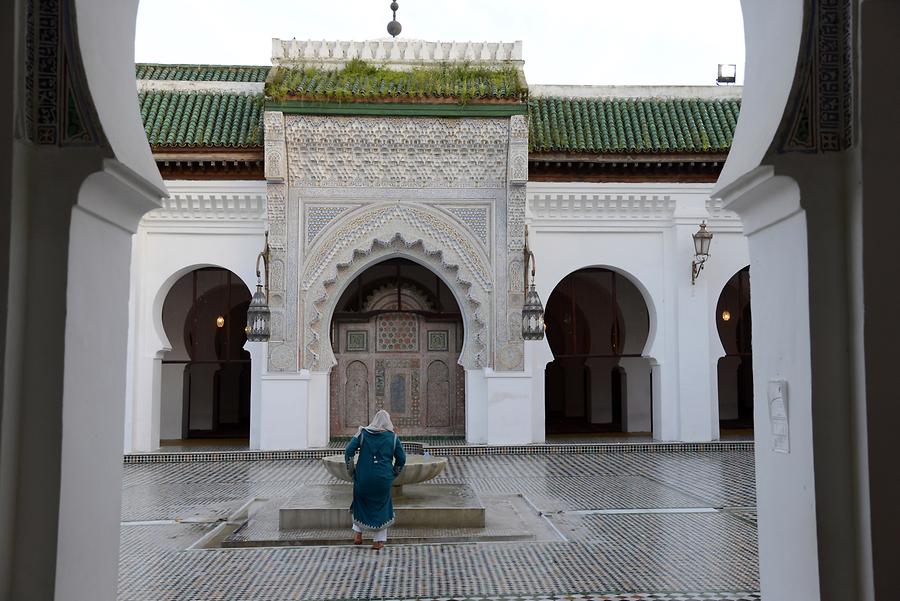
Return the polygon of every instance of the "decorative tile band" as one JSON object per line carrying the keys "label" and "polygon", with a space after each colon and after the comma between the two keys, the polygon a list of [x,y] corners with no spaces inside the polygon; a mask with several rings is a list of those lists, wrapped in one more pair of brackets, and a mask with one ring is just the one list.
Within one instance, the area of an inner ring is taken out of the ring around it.
{"label": "decorative tile band", "polygon": [[[435,446],[414,442],[403,442],[405,451],[412,454],[422,454],[426,452],[436,456],[535,455],[652,453],[753,451],[754,443],[750,441],[685,443],[675,442],[645,443],[549,444],[521,445],[459,445]],[[320,459],[340,451],[336,448],[271,451],[176,452],[167,453],[125,454],[124,464],[215,462],[258,461],[288,461]]]}

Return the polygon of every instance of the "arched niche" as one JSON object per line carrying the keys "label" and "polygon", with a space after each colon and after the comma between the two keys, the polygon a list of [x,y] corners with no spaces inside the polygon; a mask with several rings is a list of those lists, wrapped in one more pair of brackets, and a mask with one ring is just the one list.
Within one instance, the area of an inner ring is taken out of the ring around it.
{"label": "arched niche", "polygon": [[649,359],[643,354],[648,345],[651,327],[650,311],[643,293],[631,279],[612,269],[593,267],[573,271],[559,282],[548,299],[545,316],[548,342],[555,359],[547,367],[545,394],[545,414],[547,433],[552,434],[575,434],[621,432],[648,432],[652,430],[651,370]]}
{"label": "arched niche", "polygon": [[451,290],[437,274],[421,264],[402,257],[393,257],[368,266],[349,283],[335,305],[330,324],[330,346],[336,362],[330,373],[330,431],[332,436],[350,436],[380,409],[389,410],[394,423],[408,436],[465,436],[465,373],[459,362],[464,343],[463,315]]}
{"label": "arched niche", "polygon": [[162,356],[159,387],[160,393],[160,439],[165,440],[196,438],[245,438],[249,436],[250,418],[250,355],[244,348],[245,341],[246,310],[251,297],[249,289],[239,277],[229,270],[216,267],[201,267],[181,275],[166,291],[159,317],[169,346]]}
{"label": "arched niche", "polygon": [[724,286],[717,301],[715,318],[718,335],[725,354],[717,361],[717,377],[720,429],[741,429],[752,428],[753,424],[752,331],[752,319],[750,289],[750,267],[748,266],[735,273]]}

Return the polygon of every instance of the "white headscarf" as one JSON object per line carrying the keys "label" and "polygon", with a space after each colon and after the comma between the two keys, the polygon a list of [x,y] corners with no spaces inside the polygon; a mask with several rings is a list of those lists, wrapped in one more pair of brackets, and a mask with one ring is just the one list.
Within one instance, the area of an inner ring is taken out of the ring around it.
{"label": "white headscarf", "polygon": [[[369,425],[364,428],[371,432],[394,431],[394,426],[392,423],[389,413],[382,409],[377,412]],[[360,431],[363,429],[361,426]]]}

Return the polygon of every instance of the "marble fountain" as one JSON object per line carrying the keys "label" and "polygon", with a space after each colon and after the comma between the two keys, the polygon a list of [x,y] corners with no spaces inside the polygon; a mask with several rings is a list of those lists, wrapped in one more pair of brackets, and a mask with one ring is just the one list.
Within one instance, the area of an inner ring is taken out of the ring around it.
{"label": "marble fountain", "polygon": [[[442,473],[448,462],[448,458],[423,455],[407,454],[407,462],[401,474],[395,479],[392,493],[397,527],[485,528],[485,508],[477,494],[467,484],[424,484]],[[322,463],[329,474],[346,483],[305,486],[302,492],[279,510],[279,529],[286,530],[309,528],[328,528],[351,527],[351,518],[348,510],[352,500],[352,480],[346,469],[343,455],[334,455],[322,458]]]}

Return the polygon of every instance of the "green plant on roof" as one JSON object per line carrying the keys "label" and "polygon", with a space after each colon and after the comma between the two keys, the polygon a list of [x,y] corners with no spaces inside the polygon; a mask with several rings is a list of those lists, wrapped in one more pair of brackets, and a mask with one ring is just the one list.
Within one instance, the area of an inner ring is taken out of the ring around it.
{"label": "green plant on roof", "polygon": [[266,96],[279,102],[291,97],[318,100],[376,99],[380,97],[395,97],[416,99],[439,98],[452,98],[461,104],[480,99],[526,100],[527,91],[514,67],[490,68],[474,66],[467,63],[443,63],[402,71],[382,65],[376,66],[359,59],[352,59],[342,69],[330,71],[315,67],[282,68],[277,70],[266,87]]}

